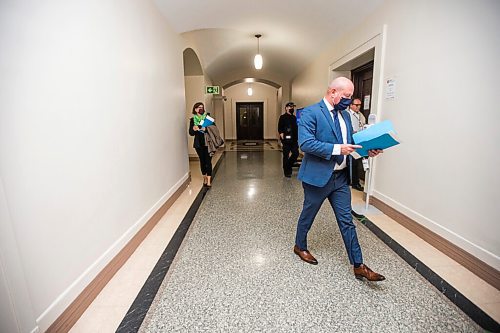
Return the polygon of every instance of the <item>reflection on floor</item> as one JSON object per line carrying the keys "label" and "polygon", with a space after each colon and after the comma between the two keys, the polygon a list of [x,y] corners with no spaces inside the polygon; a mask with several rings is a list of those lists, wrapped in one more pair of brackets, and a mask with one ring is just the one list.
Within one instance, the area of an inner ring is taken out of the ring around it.
{"label": "reflection on floor", "polygon": [[277,140],[237,140],[239,141],[231,140],[227,140],[225,144],[225,151],[254,151],[275,150],[279,150],[280,148]]}
{"label": "reflection on floor", "polygon": [[[168,331],[299,331],[345,331],[346,325],[356,324],[356,330],[403,331],[413,332],[417,326],[420,331],[477,331],[478,327],[411,269],[362,225],[358,228],[367,263],[387,276],[388,280],[380,284],[361,283],[353,278],[330,210],[325,206],[321,210],[311,232],[311,250],[321,262],[318,266],[310,266],[298,260],[291,250],[296,219],[300,211],[302,196],[300,184],[296,178],[286,179],[281,176],[280,151],[267,151],[259,153],[228,151],[221,164],[213,186],[202,205],[185,240],[142,329],[147,332]],[[190,162],[193,181],[139,248],[98,297],[73,328],[71,332],[114,332],[194,199],[201,188],[201,178],[198,162]],[[368,218],[443,277],[473,302],[498,321],[500,317],[500,292],[381,213],[375,212]],[[361,192],[353,191],[353,205],[362,203]]]}

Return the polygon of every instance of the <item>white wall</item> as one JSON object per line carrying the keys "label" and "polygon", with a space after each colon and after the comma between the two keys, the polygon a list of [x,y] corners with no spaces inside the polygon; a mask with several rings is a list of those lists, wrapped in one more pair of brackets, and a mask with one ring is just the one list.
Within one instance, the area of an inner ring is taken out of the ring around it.
{"label": "white wall", "polygon": [[390,0],[385,3],[362,24],[338,41],[322,54],[293,81],[293,99],[298,105],[317,102],[326,90],[329,66],[374,37],[381,34],[383,25],[387,24],[385,56],[377,53],[385,50],[376,49],[376,65],[381,66],[381,79],[394,78],[397,83],[395,100],[386,100],[381,93],[379,105],[375,110],[381,119],[391,119],[403,142],[400,146],[387,150],[377,161],[374,190],[375,196],[494,267],[500,270],[500,244],[498,240],[500,207],[497,202],[500,197],[500,178],[494,167],[499,164],[498,145],[500,134],[497,127],[500,117],[495,102],[500,54],[500,19],[500,2],[483,0],[474,2],[445,0],[439,1],[410,1]]}
{"label": "white wall", "polygon": [[[215,117],[219,133],[223,139],[225,139],[224,126],[225,121],[224,116],[224,102],[222,98],[218,97],[219,98],[213,98],[213,110],[211,114]],[[224,96],[224,94],[221,95]]]}
{"label": "white wall", "polygon": [[[276,113],[276,117],[275,119],[277,125],[279,121],[279,117],[285,112],[285,106],[288,101],[283,102],[283,89],[281,86],[277,91],[277,95],[276,108],[277,112]],[[277,139],[279,135],[276,132],[276,137]],[[277,132],[277,128],[276,131]]]}
{"label": "white wall", "polygon": [[266,84],[258,83],[252,83],[253,95],[248,97],[247,90],[249,86],[248,83],[241,83],[227,88],[224,93],[227,97],[227,101],[224,102],[224,108],[225,112],[224,121],[225,119],[224,126],[226,139],[237,139],[236,126],[236,102],[264,102],[264,139],[277,139],[277,133],[277,115],[280,111],[277,108],[278,93],[277,89]]}
{"label": "white wall", "polygon": [[27,288],[25,274],[19,253],[18,247],[6,198],[2,179],[0,178],[0,332],[31,332],[36,325],[36,319]]}
{"label": "white wall", "polygon": [[12,303],[12,298],[10,294],[10,288],[6,279],[4,272],[3,263],[0,261],[0,318],[0,327],[2,330],[2,332],[20,332],[17,322],[17,318],[14,311],[14,306]]}
{"label": "white wall", "polygon": [[[188,169],[182,53],[183,41],[169,26],[153,4],[145,0],[30,1],[7,1],[0,2],[0,170],[10,226],[17,249],[7,248],[17,253],[26,279],[25,284],[39,328],[44,331],[95,276],[181,184],[188,176]],[[18,272],[6,271],[7,281]]]}

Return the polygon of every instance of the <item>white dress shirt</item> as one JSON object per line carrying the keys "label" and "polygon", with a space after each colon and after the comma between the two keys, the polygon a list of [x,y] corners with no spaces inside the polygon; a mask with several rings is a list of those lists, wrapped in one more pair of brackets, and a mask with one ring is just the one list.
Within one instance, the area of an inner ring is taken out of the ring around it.
{"label": "white dress shirt", "polygon": [[[343,144],[347,144],[347,127],[345,122],[341,114],[340,112],[338,117],[341,129],[342,134]],[[322,99],[330,112],[330,115],[332,119],[332,121],[334,121],[334,117],[333,112],[337,112],[338,111],[335,111],[333,106],[324,98]],[[340,170],[344,169],[347,165],[346,164],[346,158],[347,157],[343,156],[343,161],[340,165],[336,163],[334,169],[335,170]],[[334,144],[334,149],[333,147],[332,155],[341,155],[341,145],[339,144]]]}

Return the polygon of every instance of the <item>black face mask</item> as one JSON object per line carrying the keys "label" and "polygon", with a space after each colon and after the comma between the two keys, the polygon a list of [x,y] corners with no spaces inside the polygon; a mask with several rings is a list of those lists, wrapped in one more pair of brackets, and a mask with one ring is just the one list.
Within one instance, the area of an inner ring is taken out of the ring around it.
{"label": "black face mask", "polygon": [[295,110],[293,109],[295,108],[290,108],[288,112],[291,114],[293,114]]}
{"label": "black face mask", "polygon": [[343,97],[342,97],[338,104],[334,105],[334,109],[337,111],[339,111],[347,109],[351,103],[351,99]]}

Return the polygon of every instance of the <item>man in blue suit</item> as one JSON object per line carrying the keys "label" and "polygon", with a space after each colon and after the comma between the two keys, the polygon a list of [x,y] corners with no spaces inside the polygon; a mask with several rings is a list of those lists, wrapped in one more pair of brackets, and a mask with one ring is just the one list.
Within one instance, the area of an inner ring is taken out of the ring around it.
{"label": "man in blue suit", "polygon": [[[302,181],[304,192],[304,200],[303,209],[298,221],[294,251],[303,261],[316,265],[318,262],[307,249],[307,234],[324,200],[328,198],[333,210],[343,238],[350,262],[353,266],[355,277],[359,279],[365,278],[371,281],[380,281],[385,280],[384,276],[373,271],[364,264],[355,226],[352,220],[351,209],[351,194],[349,184],[348,155],[361,146],[353,145],[352,135],[353,131],[349,113],[345,110],[350,104],[355,85],[346,77],[339,77],[331,82],[323,99],[318,103],[303,109],[299,126],[299,143],[301,150],[305,153],[297,178]],[[368,153],[373,157],[379,154],[382,150],[373,150]]]}

